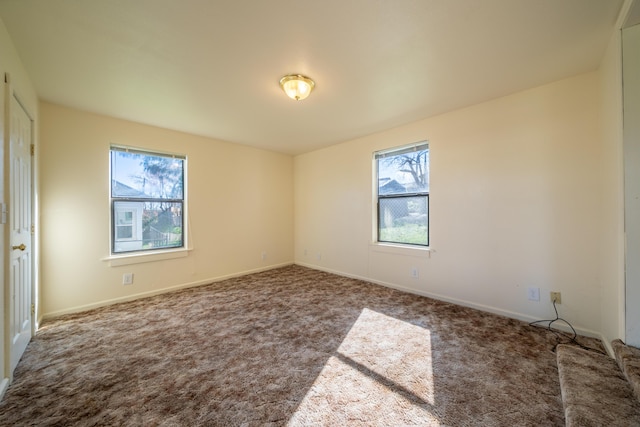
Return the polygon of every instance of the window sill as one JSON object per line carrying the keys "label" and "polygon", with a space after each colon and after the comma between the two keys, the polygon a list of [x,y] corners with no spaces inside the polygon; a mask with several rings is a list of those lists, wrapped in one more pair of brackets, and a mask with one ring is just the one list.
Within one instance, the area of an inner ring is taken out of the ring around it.
{"label": "window sill", "polygon": [[374,242],[370,244],[370,249],[375,252],[400,255],[405,255],[419,257],[423,257],[430,258],[432,250],[430,247],[396,244],[386,243]]}
{"label": "window sill", "polygon": [[121,255],[112,255],[102,259],[102,261],[108,262],[110,267],[114,267],[119,266],[135,264],[180,258],[187,257],[192,249],[180,248],[181,249],[151,252],[137,253],[133,253]]}

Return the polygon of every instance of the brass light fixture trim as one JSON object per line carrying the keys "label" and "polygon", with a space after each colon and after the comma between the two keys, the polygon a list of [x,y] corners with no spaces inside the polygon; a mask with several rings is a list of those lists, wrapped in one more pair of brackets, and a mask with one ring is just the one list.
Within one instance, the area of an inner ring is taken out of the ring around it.
{"label": "brass light fixture trim", "polygon": [[307,98],[315,86],[315,82],[309,77],[299,74],[290,74],[282,77],[279,83],[284,92],[291,98],[297,101]]}

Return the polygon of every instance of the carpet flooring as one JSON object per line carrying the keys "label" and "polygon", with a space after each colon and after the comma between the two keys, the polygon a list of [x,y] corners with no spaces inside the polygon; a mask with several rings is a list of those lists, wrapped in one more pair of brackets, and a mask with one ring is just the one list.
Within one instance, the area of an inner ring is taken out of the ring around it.
{"label": "carpet flooring", "polygon": [[[565,425],[554,349],[557,342],[567,338],[523,322],[298,266],[290,266],[82,313],[63,316],[44,323],[28,347],[15,372],[13,381],[0,405],[0,426],[28,426],[391,426],[405,425],[436,426],[544,426]],[[595,340],[578,337],[584,345],[598,346]]]}

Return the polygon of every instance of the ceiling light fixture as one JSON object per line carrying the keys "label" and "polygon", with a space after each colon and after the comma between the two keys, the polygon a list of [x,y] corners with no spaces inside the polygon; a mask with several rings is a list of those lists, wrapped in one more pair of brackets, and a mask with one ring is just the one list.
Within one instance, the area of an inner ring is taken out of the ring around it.
{"label": "ceiling light fixture", "polygon": [[280,79],[279,83],[285,93],[291,98],[297,101],[307,98],[315,86],[315,82],[308,77],[297,74],[293,74],[289,75],[286,75]]}

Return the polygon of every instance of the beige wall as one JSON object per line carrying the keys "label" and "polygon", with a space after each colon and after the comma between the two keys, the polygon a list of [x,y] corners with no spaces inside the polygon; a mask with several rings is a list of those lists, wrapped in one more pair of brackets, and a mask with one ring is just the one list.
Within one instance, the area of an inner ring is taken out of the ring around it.
{"label": "beige wall", "polygon": [[[162,291],[173,287],[200,283],[293,262],[293,158],[289,156],[120,120],[41,102],[41,146],[39,150],[41,169],[42,304],[44,315],[52,315]],[[186,155],[188,164],[187,174],[189,243],[192,249],[187,257],[121,266],[112,266],[104,259],[109,256],[109,144],[125,145]],[[122,286],[123,273],[134,273],[134,285]]]}
{"label": "beige wall", "polygon": [[[548,318],[553,315],[547,291],[558,290],[564,294],[559,313],[584,332],[601,332],[606,339],[618,338],[623,332],[623,301],[620,116],[619,35],[615,33],[600,70],[300,156],[295,158],[41,103],[41,145],[37,150],[42,188],[36,190],[42,224],[39,228],[43,247],[40,313],[51,315],[293,262],[372,280],[383,284],[529,320]],[[190,236],[193,248],[188,257],[112,268],[104,259],[109,254],[108,147],[112,143],[183,153],[189,157]],[[424,140],[431,143],[431,248],[429,252],[385,248],[373,244],[372,151]],[[3,25],[0,29],[0,71],[12,73],[13,83],[33,114],[38,115],[37,98]],[[526,298],[527,286],[541,287],[541,302],[531,302]],[[134,286],[122,286],[122,273],[134,272]],[[419,279],[411,278],[411,269],[419,268]]]}
{"label": "beige wall", "polygon": [[[600,73],[593,72],[432,118],[300,156],[295,157],[295,259],[298,263],[375,281],[396,287],[528,320],[553,318],[553,309],[548,297],[551,290],[563,292],[560,314],[585,333],[595,334],[601,331],[600,307],[601,293],[600,269],[602,252],[598,246],[603,235],[603,169],[601,160],[605,146],[602,142],[600,120]],[[372,245],[374,222],[372,195],[372,153],[378,150],[428,139],[431,148],[430,205],[431,251],[399,250]],[[527,286],[540,287],[541,302],[532,302],[527,299]],[[610,161],[608,180],[616,180],[617,166]],[[412,268],[419,268],[419,279],[411,278]],[[618,211],[610,213],[611,221],[616,222]]]}

